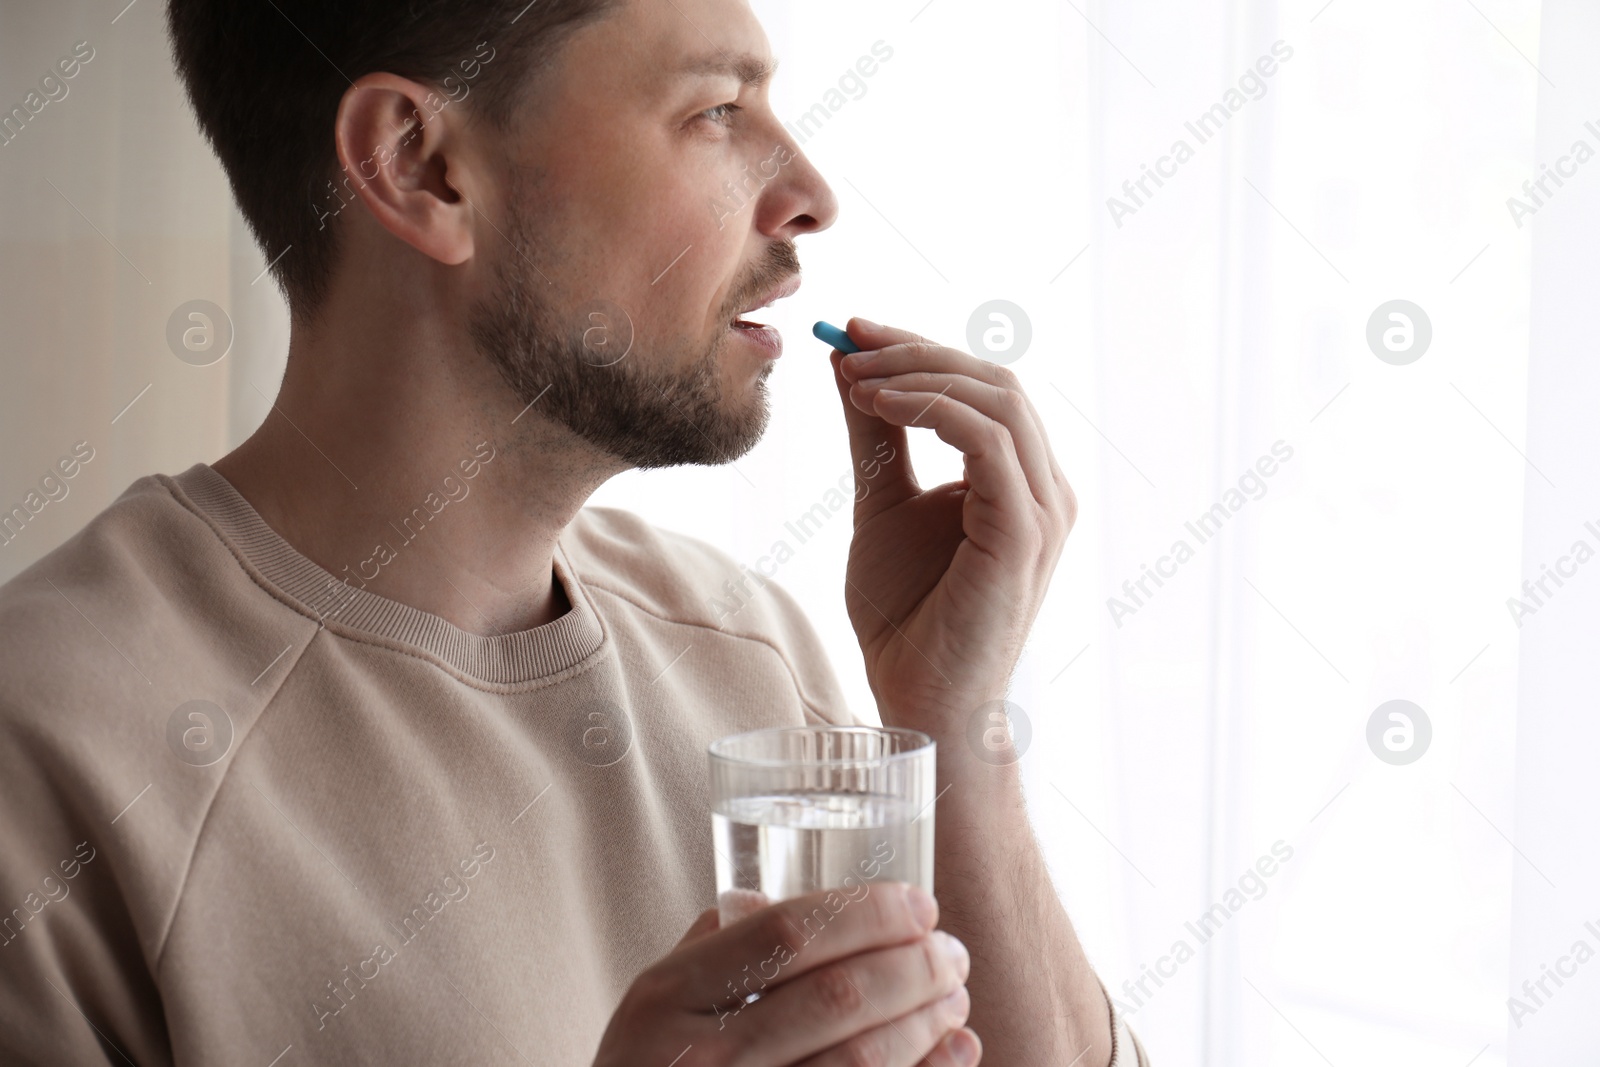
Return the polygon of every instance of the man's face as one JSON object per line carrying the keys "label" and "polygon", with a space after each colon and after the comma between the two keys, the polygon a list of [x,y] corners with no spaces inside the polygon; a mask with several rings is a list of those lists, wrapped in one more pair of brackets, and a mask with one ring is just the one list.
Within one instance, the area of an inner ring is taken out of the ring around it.
{"label": "man's face", "polygon": [[726,462],[746,452],[759,439],[767,420],[765,381],[777,356],[755,333],[732,324],[764,317],[750,308],[799,279],[794,237],[832,225],[837,200],[769,108],[764,69],[772,63],[765,35],[744,0],[631,0],[610,16],[575,33],[526,104],[502,150],[508,171],[501,219],[485,220],[483,254],[493,268],[486,297],[472,308],[471,333],[526,404],[634,467]]}

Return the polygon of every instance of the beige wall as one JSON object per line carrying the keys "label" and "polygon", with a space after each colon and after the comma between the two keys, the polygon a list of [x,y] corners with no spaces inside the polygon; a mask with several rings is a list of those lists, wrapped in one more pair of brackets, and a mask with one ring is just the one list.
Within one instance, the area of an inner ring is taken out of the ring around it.
{"label": "beige wall", "polygon": [[[251,284],[266,264],[234,207],[224,174],[198,131],[173,73],[160,0],[140,0],[118,17],[119,6],[81,0],[0,0],[0,114],[46,99],[39,82],[82,41],[94,52],[73,77],[45,86],[53,96],[0,151],[0,512],[24,504],[45,473],[80,440],[94,448],[94,459],[0,551],[0,581],[7,579],[76,531],[138,477],[155,471],[172,472],[221,455],[259,423],[276,386],[287,344],[287,312],[269,276]],[[166,342],[167,319],[180,304],[206,299],[226,310],[236,333],[230,354],[209,367],[196,367],[177,359]],[[148,385],[150,389],[113,424],[112,419]]]}

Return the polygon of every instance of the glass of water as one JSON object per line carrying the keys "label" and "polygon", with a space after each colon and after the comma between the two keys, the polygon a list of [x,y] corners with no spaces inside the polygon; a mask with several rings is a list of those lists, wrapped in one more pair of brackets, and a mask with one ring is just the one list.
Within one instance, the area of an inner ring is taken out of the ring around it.
{"label": "glass of water", "polygon": [[709,747],[719,921],[725,926],[766,905],[821,889],[838,889],[845,900],[860,899],[872,881],[904,881],[933,893],[934,820],[936,744],[926,733],[900,728],[807,726],[763,730],[721,738]]}

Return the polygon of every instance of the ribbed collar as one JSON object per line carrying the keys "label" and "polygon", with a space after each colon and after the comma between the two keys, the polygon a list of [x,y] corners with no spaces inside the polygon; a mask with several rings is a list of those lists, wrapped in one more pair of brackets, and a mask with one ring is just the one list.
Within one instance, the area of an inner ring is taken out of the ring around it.
{"label": "ribbed collar", "polygon": [[532,629],[490,638],[463,631],[443,618],[354,587],[299,553],[270,526],[224,477],[202,462],[173,478],[161,477],[178,498],[206,517],[246,569],[328,628],[349,637],[375,639],[375,643],[397,643],[423,652],[468,680],[498,686],[548,680],[578,665],[602,646],[605,633],[592,601],[577,577],[559,541],[553,559],[555,573],[573,607],[556,620]]}

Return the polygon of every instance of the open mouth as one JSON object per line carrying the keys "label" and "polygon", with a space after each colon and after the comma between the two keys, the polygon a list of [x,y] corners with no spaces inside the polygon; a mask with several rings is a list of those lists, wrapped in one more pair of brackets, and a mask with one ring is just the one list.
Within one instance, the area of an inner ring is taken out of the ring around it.
{"label": "open mouth", "polygon": [[797,292],[802,283],[799,274],[793,274],[775,288],[770,290],[763,296],[750,302],[729,321],[730,328],[747,331],[773,330],[769,324],[748,319],[745,316],[768,306]]}
{"label": "open mouth", "polygon": [[742,341],[746,341],[761,351],[770,359],[776,359],[782,352],[782,337],[778,329],[770,325],[742,318],[736,318],[730,321],[730,330],[739,335]]}

